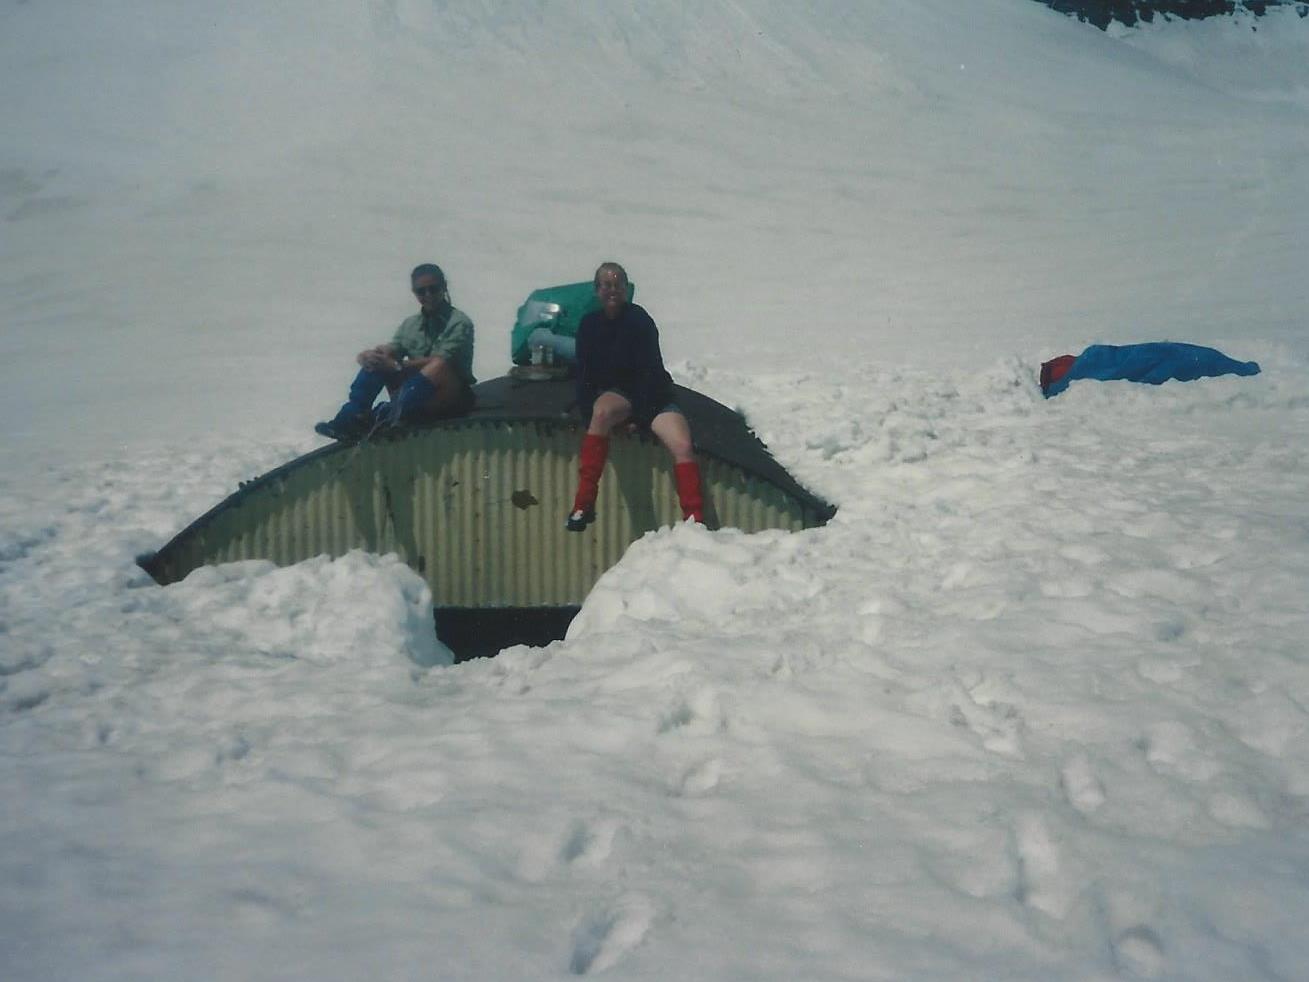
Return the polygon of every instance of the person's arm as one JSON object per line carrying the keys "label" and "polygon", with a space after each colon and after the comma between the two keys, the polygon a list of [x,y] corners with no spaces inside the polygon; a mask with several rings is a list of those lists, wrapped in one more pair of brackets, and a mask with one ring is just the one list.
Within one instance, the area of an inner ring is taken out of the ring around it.
{"label": "person's arm", "polygon": [[591,314],[584,318],[579,326],[576,342],[576,398],[578,409],[584,421],[589,419],[594,402],[598,394],[594,379],[594,361],[592,357],[593,337]]}
{"label": "person's arm", "polygon": [[633,373],[631,400],[636,412],[657,410],[662,407],[654,405],[660,387],[665,381],[666,371],[662,360],[657,327],[652,319],[647,315],[638,320],[632,327],[631,340],[632,344],[631,353]]}
{"label": "person's arm", "polygon": [[403,350],[393,343],[383,343],[362,352],[357,356],[357,363],[362,367],[371,371],[394,371],[399,369],[404,357]]}
{"label": "person's arm", "polygon": [[391,341],[377,345],[360,353],[357,360],[362,367],[370,371],[394,372],[400,369],[408,352],[405,337],[410,321],[406,320],[401,323],[394,333]]}
{"label": "person's arm", "polygon": [[411,347],[414,328],[415,317],[406,317],[401,322],[387,344],[377,344],[381,348],[385,348],[385,354],[398,364],[414,353]]}

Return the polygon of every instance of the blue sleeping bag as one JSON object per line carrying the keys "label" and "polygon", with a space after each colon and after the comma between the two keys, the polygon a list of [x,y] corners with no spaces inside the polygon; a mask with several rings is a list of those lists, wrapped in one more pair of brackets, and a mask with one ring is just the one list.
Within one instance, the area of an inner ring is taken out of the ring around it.
{"label": "blue sleeping bag", "polygon": [[1191,381],[1203,377],[1231,374],[1246,376],[1258,374],[1261,369],[1256,362],[1239,362],[1212,348],[1177,342],[1153,342],[1120,346],[1094,345],[1087,347],[1072,363],[1065,374],[1042,391],[1048,399],[1065,390],[1070,382],[1078,379],[1127,380],[1158,385],[1169,380]]}

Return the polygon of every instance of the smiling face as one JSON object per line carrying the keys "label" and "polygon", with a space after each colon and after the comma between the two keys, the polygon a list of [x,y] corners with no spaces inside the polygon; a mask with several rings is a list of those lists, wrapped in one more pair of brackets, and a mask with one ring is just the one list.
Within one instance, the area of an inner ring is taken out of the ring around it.
{"label": "smiling face", "polygon": [[624,270],[615,263],[606,263],[597,270],[594,281],[595,294],[600,302],[605,318],[614,319],[618,317],[627,303],[628,281]]}
{"label": "smiling face", "polygon": [[432,314],[438,311],[445,301],[446,289],[445,285],[441,278],[434,274],[426,273],[415,276],[412,281],[412,289],[424,313]]}

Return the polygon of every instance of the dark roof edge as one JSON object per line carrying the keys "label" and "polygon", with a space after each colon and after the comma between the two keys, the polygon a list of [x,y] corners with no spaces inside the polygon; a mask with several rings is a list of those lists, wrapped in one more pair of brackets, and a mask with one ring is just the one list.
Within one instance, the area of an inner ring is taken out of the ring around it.
{"label": "dark roof edge", "polygon": [[[826,524],[838,509],[802,486],[779,464],[738,413],[708,397],[684,387],[675,386],[676,400],[691,421],[697,452],[755,475],[809,508]],[[581,420],[569,405],[560,410],[558,398],[534,400],[534,405],[511,405],[515,400],[496,402],[502,394],[499,384],[514,380],[507,376],[476,385],[479,403],[470,414],[419,424],[409,430],[374,438],[375,442],[391,442],[415,431],[463,428],[474,424],[532,422],[581,431]],[[207,525],[217,515],[234,506],[256,490],[315,460],[355,453],[361,444],[334,443],[308,452],[250,480],[241,481],[236,490],[184,527],[158,550],[136,556],[136,563],[160,583],[158,559],[185,537]],[[552,386],[554,393],[535,389],[534,396],[559,395],[558,382],[527,384]],[[648,433],[640,433],[619,438],[654,441]],[[739,427],[739,435],[729,431]]]}

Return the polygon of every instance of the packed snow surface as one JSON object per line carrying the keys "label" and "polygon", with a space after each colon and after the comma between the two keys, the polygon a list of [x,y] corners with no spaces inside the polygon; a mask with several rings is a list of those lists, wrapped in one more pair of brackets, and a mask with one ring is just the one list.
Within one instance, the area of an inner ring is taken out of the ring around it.
{"label": "packed snow surface", "polygon": [[[0,979],[55,979],[752,979],[1300,979],[1309,963],[1309,276],[1309,22],[1291,13],[1100,32],[1024,0],[837,2],[441,3],[431,0],[214,5],[140,2],[115,6],[0,6],[0,414]],[[434,259],[479,327],[478,375],[503,372],[514,309],[532,288],[582,278],[609,257],[628,266],[677,380],[740,409],[796,478],[841,507],[829,526],[797,534],[675,527],[648,534],[600,581],[563,641],[456,666],[434,635],[426,584],[394,558],[356,553],[280,569],[259,561],[206,569],[161,589],[132,563],[247,479],[317,445],[309,426],[336,406],[357,349],[385,338],[409,309],[407,268]],[[1040,360],[1088,345],[1150,340],[1202,342],[1264,366],[1261,376],[1150,386],[1081,382],[1047,403],[1034,383]]]}

